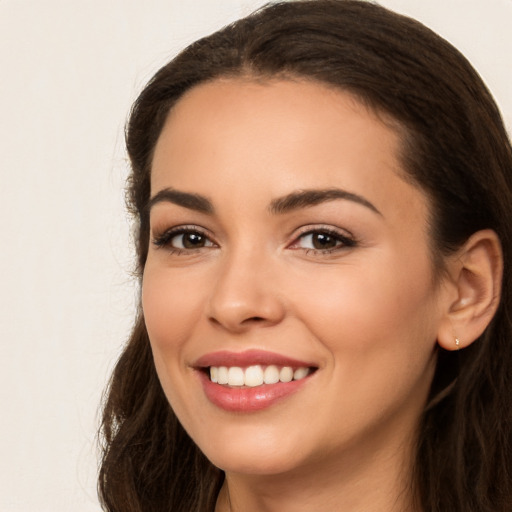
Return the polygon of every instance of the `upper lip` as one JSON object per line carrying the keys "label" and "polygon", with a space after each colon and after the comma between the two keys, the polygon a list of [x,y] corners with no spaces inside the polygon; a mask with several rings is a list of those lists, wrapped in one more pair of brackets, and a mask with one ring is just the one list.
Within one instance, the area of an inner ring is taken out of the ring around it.
{"label": "upper lip", "polygon": [[260,350],[253,349],[241,352],[223,351],[218,351],[206,354],[200,357],[194,362],[193,366],[197,368],[204,368],[213,366],[242,367],[246,367],[256,365],[265,365],[288,366],[296,368],[305,367],[315,367],[316,365],[276,353]]}

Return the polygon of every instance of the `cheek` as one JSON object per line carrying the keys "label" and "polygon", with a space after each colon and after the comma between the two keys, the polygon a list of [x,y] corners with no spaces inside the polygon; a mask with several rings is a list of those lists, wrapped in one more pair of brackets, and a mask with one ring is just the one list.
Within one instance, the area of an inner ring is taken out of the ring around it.
{"label": "cheek", "polygon": [[363,425],[374,426],[397,411],[410,411],[412,416],[418,415],[428,394],[435,364],[435,351],[438,317],[434,289],[431,283],[429,271],[405,274],[380,272],[375,266],[372,271],[360,272],[346,268],[338,281],[317,275],[314,282],[304,283],[301,305],[296,304],[299,316],[307,323],[308,330],[327,355],[326,374],[333,390],[344,390],[331,395],[332,403],[327,407],[330,420],[336,425],[343,425],[347,433],[355,432]]}
{"label": "cheek", "polygon": [[156,370],[164,392],[175,413],[188,424],[187,404],[192,402],[190,387],[186,382],[191,370],[187,365],[187,342],[194,327],[197,323],[200,299],[194,291],[198,288],[186,285],[187,280],[177,279],[175,274],[168,270],[157,269],[147,264],[144,273],[142,287],[142,306]]}
{"label": "cheek", "polygon": [[315,332],[331,351],[350,349],[355,353],[367,356],[385,349],[405,347],[404,357],[408,356],[408,348],[421,342],[429,353],[435,344],[438,320],[435,288],[431,281],[430,263],[426,260],[414,269],[404,267],[401,272],[394,270],[401,265],[366,265],[363,270],[358,267],[343,267],[322,273],[316,273],[314,277],[303,282],[296,288],[295,295],[302,299],[294,305],[300,310],[300,316],[306,320],[311,331]]}
{"label": "cheek", "polygon": [[193,330],[200,319],[202,298],[199,294],[200,288],[194,285],[194,280],[180,278],[181,271],[174,272],[169,269],[156,268],[146,264],[142,287],[142,305],[156,370],[164,392],[169,402],[180,419],[186,423],[188,405],[192,400],[190,388],[186,381],[190,376],[191,369],[186,363],[191,361],[187,354],[189,343]]}
{"label": "cheek", "polygon": [[147,265],[144,273],[142,287],[142,304],[146,325],[153,349],[167,352],[177,350],[186,340],[199,317],[203,300],[200,294],[200,289],[194,281],[181,278],[170,270],[157,270]]}

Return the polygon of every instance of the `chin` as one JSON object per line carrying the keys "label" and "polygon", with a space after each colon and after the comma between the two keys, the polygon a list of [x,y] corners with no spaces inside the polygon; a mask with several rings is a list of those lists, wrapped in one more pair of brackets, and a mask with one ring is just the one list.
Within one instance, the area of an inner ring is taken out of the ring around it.
{"label": "chin", "polygon": [[287,473],[293,470],[296,466],[289,456],[280,456],[276,454],[259,454],[259,456],[248,455],[237,453],[239,454],[226,454],[210,459],[213,464],[222,470],[227,473],[260,476],[269,476]]}
{"label": "chin", "polygon": [[285,473],[292,470],[301,463],[302,455],[297,448],[300,444],[299,440],[282,435],[261,435],[235,436],[227,436],[222,439],[210,440],[198,445],[208,459],[217,467],[228,473],[232,473],[252,475],[273,475]]}

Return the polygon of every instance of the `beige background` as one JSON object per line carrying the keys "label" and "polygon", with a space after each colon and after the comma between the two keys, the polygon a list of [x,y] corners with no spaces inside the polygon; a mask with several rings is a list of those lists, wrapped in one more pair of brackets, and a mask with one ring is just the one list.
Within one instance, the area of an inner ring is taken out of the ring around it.
{"label": "beige background", "polygon": [[[131,274],[130,226],[123,207],[123,185],[127,172],[123,143],[123,127],[129,107],[148,77],[173,54],[188,43],[263,4],[259,0],[0,0],[0,217],[1,235],[0,266],[2,274],[0,289],[0,511],[5,512],[99,512],[95,489],[97,412],[102,390],[132,322],[136,292]],[[512,0],[382,0],[381,4],[416,17],[449,39],[471,59],[497,98],[509,127],[512,123]]]}

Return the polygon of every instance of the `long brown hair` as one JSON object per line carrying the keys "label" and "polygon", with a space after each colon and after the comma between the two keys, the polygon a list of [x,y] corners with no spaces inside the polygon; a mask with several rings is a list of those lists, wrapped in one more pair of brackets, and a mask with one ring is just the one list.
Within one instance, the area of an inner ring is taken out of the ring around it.
{"label": "long brown hair", "polygon": [[[302,0],[272,4],[189,46],[154,76],[134,104],[125,136],[132,167],[128,191],[128,204],[140,224],[137,242],[138,270],[142,276],[149,244],[148,204],[153,150],[170,109],[190,87],[219,77],[236,76],[299,78],[325,83],[351,93],[375,111],[391,116],[402,129],[403,149],[401,157],[406,176],[429,196],[432,210],[431,229],[434,263],[458,248],[475,230],[493,228],[502,242],[505,263],[502,298],[497,314],[483,335],[469,347],[456,353],[440,350],[429,403],[422,417],[412,486],[423,512],[504,512],[512,509],[512,286],[509,262],[512,256],[512,151],[500,114],[488,90],[465,58],[450,44],[419,23],[368,2],[356,0]],[[180,425],[162,391],[155,370],[143,316],[140,310],[133,332],[114,371],[106,397],[102,422],[103,456],[99,479],[99,491],[104,510],[111,512],[213,511],[224,474],[204,457]]]}

